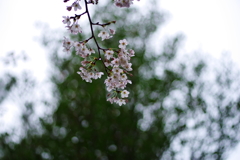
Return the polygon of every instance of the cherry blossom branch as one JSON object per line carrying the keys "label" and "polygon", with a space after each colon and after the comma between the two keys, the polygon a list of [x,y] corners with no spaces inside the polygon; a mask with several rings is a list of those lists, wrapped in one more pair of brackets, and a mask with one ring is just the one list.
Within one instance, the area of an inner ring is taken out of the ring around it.
{"label": "cherry blossom branch", "polygon": [[[76,49],[76,54],[85,59],[81,63],[82,67],[79,68],[80,71],[77,72],[81,77],[84,81],[92,83],[92,79],[96,79],[100,78],[105,73],[97,71],[96,62],[98,61],[102,61],[103,66],[107,74],[107,78],[104,82],[109,93],[107,95],[107,101],[121,105],[126,104],[129,91],[125,90],[127,84],[132,82],[128,79],[127,75],[133,75],[128,71],[132,71],[130,60],[135,54],[132,49],[125,49],[128,44],[127,40],[125,39],[119,41],[119,49],[114,49],[108,48],[109,49],[101,48],[94,33],[93,26],[100,26],[104,29],[98,35],[98,37],[102,38],[102,41],[112,38],[116,31],[112,29],[106,30],[105,26],[106,27],[113,23],[114,23],[115,25],[116,21],[111,21],[107,23],[102,24],[98,22],[94,23],[91,18],[88,7],[88,5],[93,4],[98,4],[98,0],[84,0],[86,10],[81,14],[69,17],[67,16],[63,16],[63,23],[67,25],[68,30],[73,34],[77,34],[82,33],[82,29],[78,23],[78,21],[82,16],[86,14],[90,25],[91,35],[88,39],[81,41],[76,42],[64,37],[63,43],[64,51],[70,53],[73,47]],[[128,7],[132,4],[134,0],[115,0],[114,2],[117,7]],[[75,0],[71,6],[67,6],[67,10],[70,11],[74,9],[75,11],[83,9],[78,2],[82,0]],[[95,53],[95,51],[87,46],[88,41],[91,40],[92,38],[97,48],[98,58],[91,55]],[[101,54],[101,50],[104,54],[104,59]],[[71,0],[64,0],[65,3]]]}
{"label": "cherry blossom branch", "polygon": [[87,12],[89,22],[90,24],[90,26],[92,37],[94,40],[95,44],[96,44],[99,56],[98,60],[101,60],[104,66],[106,72],[108,75],[108,72],[106,68],[107,68],[102,60],[102,58],[100,52],[100,48],[98,43],[94,34],[93,28],[92,24],[93,26],[93,22],[92,22],[90,14],[88,10],[88,5],[87,0],[84,0],[85,2],[86,14]]}

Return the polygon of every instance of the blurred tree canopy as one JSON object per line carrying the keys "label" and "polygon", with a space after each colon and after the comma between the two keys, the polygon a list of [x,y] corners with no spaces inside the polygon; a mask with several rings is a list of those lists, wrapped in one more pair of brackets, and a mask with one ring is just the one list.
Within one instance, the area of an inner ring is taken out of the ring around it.
{"label": "blurred tree canopy", "polygon": [[[88,160],[92,159],[111,160],[120,160],[125,159],[129,160],[182,159],[201,160],[205,159],[221,160],[226,159],[227,151],[237,143],[239,139],[240,103],[239,84],[237,75],[232,65],[227,62],[220,65],[214,73],[208,71],[208,64],[204,58],[195,57],[191,58],[187,57],[179,59],[177,54],[182,40],[181,34],[167,40],[162,50],[156,53],[152,47],[159,43],[151,39],[152,36],[165,20],[164,16],[156,7],[156,1],[151,1],[144,11],[133,8],[116,10],[114,6],[105,5],[97,6],[92,18],[97,21],[104,17],[103,22],[116,20],[116,35],[111,39],[105,41],[101,44],[106,47],[118,45],[118,41],[125,38],[130,42],[129,46],[135,50],[136,55],[132,60],[133,76],[129,79],[134,83],[127,88],[131,93],[128,104],[124,106],[113,105],[106,101],[106,94],[103,78],[89,84],[81,80],[80,76],[76,73],[80,66],[80,59],[73,51],[71,55],[62,55],[61,40],[54,38],[54,32],[45,33],[42,39],[44,46],[51,52],[52,74],[51,80],[54,86],[52,91],[53,100],[43,100],[44,104],[54,109],[53,113],[40,118],[40,124],[35,125],[30,122],[31,111],[37,104],[32,101],[28,103],[24,103],[27,108],[23,115],[23,123],[25,135],[17,142],[11,141],[11,133],[2,133],[0,139],[0,156],[2,160],[25,159],[29,160],[46,159],[69,160]],[[5,96],[17,82],[13,75],[8,78],[4,77],[5,81],[1,80],[0,102],[2,102]],[[71,38],[82,40],[88,37],[86,33]],[[98,28],[95,33],[99,32]]]}

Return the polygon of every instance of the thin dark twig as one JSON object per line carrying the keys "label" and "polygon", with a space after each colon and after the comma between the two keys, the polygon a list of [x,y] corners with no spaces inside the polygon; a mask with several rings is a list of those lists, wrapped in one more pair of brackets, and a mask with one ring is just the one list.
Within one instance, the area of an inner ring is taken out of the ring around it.
{"label": "thin dark twig", "polygon": [[85,5],[86,11],[84,13],[86,12],[88,16],[88,18],[90,25],[91,32],[92,36],[91,36],[93,39],[97,47],[98,52],[99,56],[98,60],[101,60],[104,66],[106,73],[109,74],[107,70],[107,69],[106,65],[105,65],[100,53],[100,50],[106,50],[108,49],[104,49],[100,47],[98,43],[94,34],[93,27],[94,23],[95,25],[97,24],[92,22],[90,14],[88,8],[88,4],[87,0],[85,0]]}

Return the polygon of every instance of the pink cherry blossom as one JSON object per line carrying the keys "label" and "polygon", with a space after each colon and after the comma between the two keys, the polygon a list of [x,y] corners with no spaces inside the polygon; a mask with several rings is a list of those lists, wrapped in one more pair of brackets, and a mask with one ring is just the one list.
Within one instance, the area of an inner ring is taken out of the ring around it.
{"label": "pink cherry blossom", "polygon": [[69,28],[71,33],[74,34],[82,33],[82,30],[79,24],[75,23]]}
{"label": "pink cherry blossom", "polygon": [[105,50],[105,56],[107,60],[108,58],[108,60],[113,57],[114,51],[112,50],[107,50],[106,52]]}
{"label": "pink cherry blossom", "polygon": [[71,23],[70,17],[68,16],[63,16],[64,20],[62,21],[65,25],[66,23],[68,27]]}
{"label": "pink cherry blossom", "polygon": [[72,6],[74,9],[74,11],[81,10],[82,8],[79,3],[79,1],[78,3],[77,1],[73,3]]}
{"label": "pink cherry blossom", "polygon": [[123,90],[122,92],[121,90],[121,97],[123,98],[128,97],[129,92],[127,90]]}
{"label": "pink cherry blossom", "polygon": [[128,44],[127,40],[125,39],[121,40],[119,42],[119,48],[125,49],[127,44]]}
{"label": "pink cherry blossom", "polygon": [[102,31],[98,34],[99,35],[97,36],[102,38],[102,41],[106,39],[112,38],[111,37],[108,32],[104,31]]}

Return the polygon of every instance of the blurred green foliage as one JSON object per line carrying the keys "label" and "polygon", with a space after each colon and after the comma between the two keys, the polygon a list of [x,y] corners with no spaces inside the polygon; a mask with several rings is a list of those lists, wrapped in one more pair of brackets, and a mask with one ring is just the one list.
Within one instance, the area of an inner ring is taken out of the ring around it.
{"label": "blurred green foliage", "polygon": [[[166,41],[161,52],[156,53],[149,43],[159,44],[150,38],[164,21],[164,17],[155,6],[154,1],[143,11],[135,9],[117,9],[108,5],[99,7],[94,13],[93,19],[107,21],[117,20],[117,31],[114,37],[101,43],[105,47],[117,46],[120,39],[126,38],[129,42],[129,47],[135,50],[136,56],[132,58],[133,69],[130,79],[134,83],[127,88],[131,92],[128,104],[120,107],[106,102],[106,93],[104,85],[104,79],[96,80],[91,84],[81,80],[80,76],[76,73],[80,66],[80,58],[73,53],[69,56],[60,55],[61,42],[53,45],[53,40],[43,37],[43,43],[51,51],[52,75],[51,79],[55,89],[50,91],[55,101],[46,101],[45,105],[56,108],[53,113],[40,118],[40,131],[36,131],[39,126],[30,125],[25,131],[25,136],[18,142],[11,141],[11,133],[3,133],[0,138],[0,156],[2,160],[24,159],[29,160],[45,159],[68,160],[93,160],[97,159],[106,160],[123,160],[169,159],[189,159],[193,160],[212,159],[222,160],[226,158],[226,152],[238,142],[239,120],[239,112],[240,106],[239,95],[231,96],[231,94],[239,94],[240,91],[231,89],[237,80],[230,66],[222,67],[220,72],[216,75],[213,84],[204,78],[207,65],[203,59],[192,60],[188,59],[181,60],[177,59],[177,52],[183,36],[177,36]],[[0,83],[7,92],[16,83],[14,77],[10,78],[7,83]],[[34,108],[35,103],[25,103],[27,111]],[[83,40],[87,35],[72,36],[72,38]],[[29,113],[24,119],[23,124],[29,124]],[[188,150],[186,155],[182,154],[185,150]],[[99,32],[98,28],[95,33]]]}

